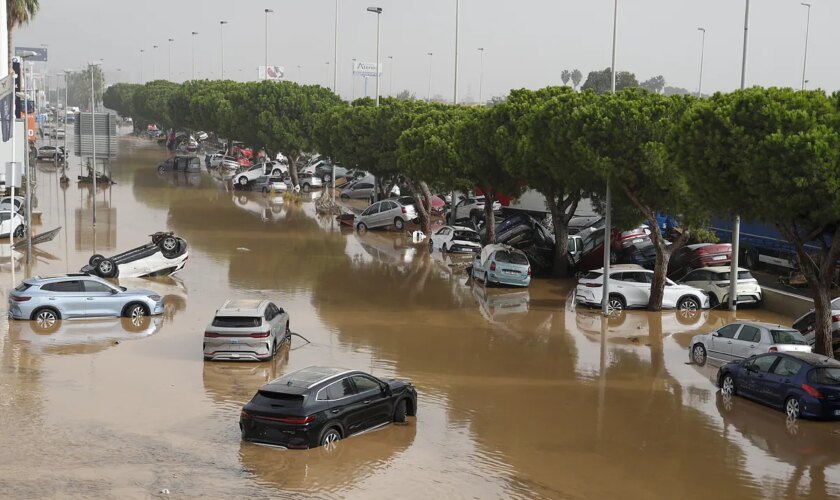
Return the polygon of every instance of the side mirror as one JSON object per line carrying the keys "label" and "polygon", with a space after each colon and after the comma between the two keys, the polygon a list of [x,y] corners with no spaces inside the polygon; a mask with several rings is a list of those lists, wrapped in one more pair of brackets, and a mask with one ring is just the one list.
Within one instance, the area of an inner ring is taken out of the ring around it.
{"label": "side mirror", "polygon": [[720,337],[720,334],[716,331],[714,332],[712,332],[712,336],[715,337]]}
{"label": "side mirror", "polygon": [[390,395],[391,393],[389,385],[385,383],[381,383],[380,386],[381,393],[386,395]]}
{"label": "side mirror", "polygon": [[111,293],[112,295],[120,293],[119,292],[119,290],[115,289],[111,289]]}

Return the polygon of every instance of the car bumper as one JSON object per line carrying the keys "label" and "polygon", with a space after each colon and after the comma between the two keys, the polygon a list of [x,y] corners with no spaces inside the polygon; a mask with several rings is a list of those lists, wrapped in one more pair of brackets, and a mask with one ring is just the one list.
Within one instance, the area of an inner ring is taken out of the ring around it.
{"label": "car bumper", "polygon": [[803,406],[802,411],[803,416],[817,419],[840,420],[840,400],[821,400],[807,396],[802,399]]}
{"label": "car bumper", "polygon": [[205,360],[216,361],[263,361],[271,359],[272,355],[269,341],[256,342],[252,343],[238,343],[221,341],[219,342],[205,342],[203,353]]}
{"label": "car bumper", "polygon": [[318,428],[314,428],[310,425],[300,426],[294,426],[273,421],[266,418],[251,415],[246,418],[240,418],[240,428],[242,440],[258,444],[262,444],[280,447],[288,449],[303,449],[314,448],[318,446]]}
{"label": "car bumper", "polygon": [[514,275],[509,275],[496,272],[489,272],[489,280],[494,283],[511,286],[528,287],[530,283],[531,278],[528,276],[523,277]]}
{"label": "car bumper", "polygon": [[481,248],[479,247],[475,247],[463,245],[454,245],[446,250],[452,253],[475,253],[480,252]]}

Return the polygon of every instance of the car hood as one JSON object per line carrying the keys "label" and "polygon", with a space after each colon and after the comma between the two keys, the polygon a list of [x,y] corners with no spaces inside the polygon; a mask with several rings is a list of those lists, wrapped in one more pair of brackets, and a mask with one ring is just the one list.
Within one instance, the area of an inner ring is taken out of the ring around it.
{"label": "car hood", "polygon": [[671,290],[675,290],[680,291],[698,293],[696,294],[703,295],[707,293],[703,290],[692,286],[677,283],[677,284],[667,287]]}
{"label": "car hood", "polygon": [[384,380],[392,390],[402,389],[406,387],[411,386],[411,382],[407,380],[401,379],[388,379]]}
{"label": "car hood", "polygon": [[158,293],[150,290],[136,289],[130,289],[122,292],[118,295],[127,296],[140,296],[161,295]]}

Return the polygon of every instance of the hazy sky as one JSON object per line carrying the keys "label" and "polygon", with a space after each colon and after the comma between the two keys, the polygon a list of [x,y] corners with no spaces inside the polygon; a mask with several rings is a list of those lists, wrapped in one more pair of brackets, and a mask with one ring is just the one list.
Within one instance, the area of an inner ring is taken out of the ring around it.
{"label": "hazy sky", "polygon": [[[236,2],[221,0],[41,0],[41,11],[31,24],[16,32],[14,45],[49,45],[50,71],[80,67],[90,60],[103,59],[108,80],[139,82],[141,65],[140,48],[144,49],[143,78],[149,80],[154,72],[158,78],[167,78],[169,38],[174,38],[171,79],[181,81],[191,76],[191,31],[200,32],[194,39],[197,78],[220,78],[220,19],[230,22],[224,26],[225,77],[240,80],[256,79],[256,67],[264,62],[265,7],[275,10],[269,16],[269,65],[285,65],[288,79],[332,86],[335,0],[240,0]],[[484,99],[521,87],[537,88],[560,83],[561,70],[578,68],[584,73],[610,66],[613,0],[461,0],[459,96],[478,98],[480,63],[478,47],[484,47]],[[745,0],[619,0],[617,69],[633,71],[640,81],[662,73],[668,85],[697,90],[701,40],[700,25],[707,29],[703,90],[731,90],[739,86]],[[383,8],[381,50],[384,72],[381,93],[387,96],[393,76],[393,93],[406,88],[424,98],[427,93],[431,58],[432,92],[451,98],[453,91],[456,0],[338,0],[338,90],[346,99],[352,95],[351,59],[375,61],[376,15],[364,10],[373,4]],[[748,85],[800,87],[805,39],[806,10],[798,0],[752,0],[747,80]],[[840,66],[836,55],[840,34],[835,25],[840,16],[840,1],[813,0],[808,58],[808,88],[840,89]],[[356,96],[363,95],[363,78],[356,79]],[[369,80],[369,94],[373,96],[374,80]],[[388,56],[394,56],[392,73]]]}

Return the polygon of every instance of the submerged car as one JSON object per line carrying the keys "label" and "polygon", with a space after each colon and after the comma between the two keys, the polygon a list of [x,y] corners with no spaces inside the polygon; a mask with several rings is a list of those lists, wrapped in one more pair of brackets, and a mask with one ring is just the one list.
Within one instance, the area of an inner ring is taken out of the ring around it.
{"label": "submerged car", "polygon": [[252,190],[266,193],[273,190],[276,192],[285,191],[289,188],[288,187],[283,178],[279,176],[262,176],[253,181],[251,186]]}
{"label": "submerged car", "polygon": [[195,156],[175,156],[160,163],[157,168],[158,173],[171,172],[191,172],[195,173],[201,171],[201,162],[199,158]]}
{"label": "submerged car", "polygon": [[240,360],[261,361],[273,358],[281,344],[289,341],[291,336],[289,316],[283,309],[266,300],[227,300],[217,312],[210,325],[205,329],[203,351],[205,360]]}
{"label": "submerged car", "polygon": [[[691,271],[678,282],[702,289],[708,293],[711,307],[721,304],[727,304],[729,300],[730,274],[730,268],[722,266],[701,268]],[[762,291],[758,282],[747,269],[739,268],[737,283],[737,304],[759,304],[762,300]]]}
{"label": "submerged car", "polygon": [[413,221],[417,216],[414,205],[404,205],[395,200],[382,200],[371,205],[358,216],[355,221],[356,227],[359,231],[392,225],[398,230],[403,230],[408,222]]}
{"label": "submerged car", "polygon": [[727,266],[731,263],[732,249],[732,245],[728,243],[715,244],[707,243],[700,243],[685,246],[674,252],[669,262],[668,269],[668,276],[674,279],[681,279],[688,273],[694,269],[713,266]]}
{"label": "submerged car", "polygon": [[492,244],[484,247],[473,262],[471,274],[472,278],[483,281],[487,287],[493,284],[526,287],[530,285],[532,269],[525,253],[510,246],[499,244]]}
{"label": "submerged car", "polygon": [[694,336],[689,345],[690,360],[699,365],[703,365],[710,358],[726,361],[745,359],[755,355],[770,352],[811,352],[811,348],[803,336],[797,331],[791,328],[767,323],[753,322],[735,322],[724,326],[713,332]]}
{"label": "submerged car", "polygon": [[[653,272],[634,264],[615,265],[610,268],[610,291],[608,299],[609,306],[614,312],[619,312],[626,308],[641,308],[646,307],[650,298]],[[662,308],[676,308],[682,311],[691,312],[709,307],[709,297],[704,291],[698,288],[678,284],[666,278],[662,304]],[[576,303],[592,306],[600,306],[603,295],[603,269],[597,269],[589,272],[579,279],[575,294]]]}
{"label": "submerged car", "polygon": [[363,372],[329,367],[309,367],[285,375],[264,385],[244,407],[240,415],[240,432],[243,440],[291,449],[304,449],[324,446],[331,450],[339,440],[394,422],[406,423],[406,416],[416,416],[417,392],[410,382],[396,379],[380,379]]}
{"label": "submerged car", "polygon": [[63,159],[64,155],[64,148],[62,147],[51,146],[47,145],[38,148],[36,158],[38,160],[50,160]]}
{"label": "submerged car", "polygon": [[[816,343],[815,332],[815,310],[813,309],[807,313],[798,318],[793,324],[793,328],[801,332],[809,343],[812,347]],[[832,344],[835,351],[840,350],[840,298],[836,298],[830,303],[831,315],[831,326]]]}
{"label": "submerged car", "polygon": [[152,242],[108,258],[98,254],[92,256],[89,260],[89,264],[79,271],[86,274],[94,274],[104,278],[125,277],[143,277],[172,275],[183,269],[189,257],[187,241],[170,233],[159,232],[152,235]]}
{"label": "submerged car", "polygon": [[8,211],[0,211],[0,239],[7,238],[11,235],[15,237],[22,237],[25,233],[25,222],[22,216],[17,213],[12,214]]}
{"label": "submerged car", "polygon": [[235,182],[238,187],[243,189],[248,187],[253,182],[257,180],[261,177],[265,176],[266,167],[264,163],[258,163],[239,173],[234,176]]}
{"label": "submerged car", "polygon": [[373,199],[375,195],[375,186],[372,180],[365,180],[363,179],[348,186],[343,189],[340,194],[340,198],[345,200],[352,199]]}
{"label": "submerged car", "polygon": [[812,353],[789,352],[787,353],[771,353],[755,356],[744,360],[734,361],[723,366],[718,371],[717,382],[722,394],[729,396],[736,394],[776,408],[783,409],[790,420],[805,417],[824,419],[840,419],[840,361]]}
{"label": "submerged car", "polygon": [[429,243],[430,252],[436,249],[444,253],[450,252],[457,253],[462,253],[479,252],[481,249],[481,240],[479,234],[474,230],[470,228],[459,226],[444,226],[430,236]]}
{"label": "submerged car", "polygon": [[63,276],[46,278],[36,277],[25,280],[9,294],[9,317],[16,320],[33,320],[38,322],[38,327],[44,330],[52,328],[58,320],[71,318],[117,316],[134,317],[162,314],[164,309],[162,297],[155,292],[147,290],[130,290],[122,287],[118,288],[101,278],[80,274],[71,274]]}

